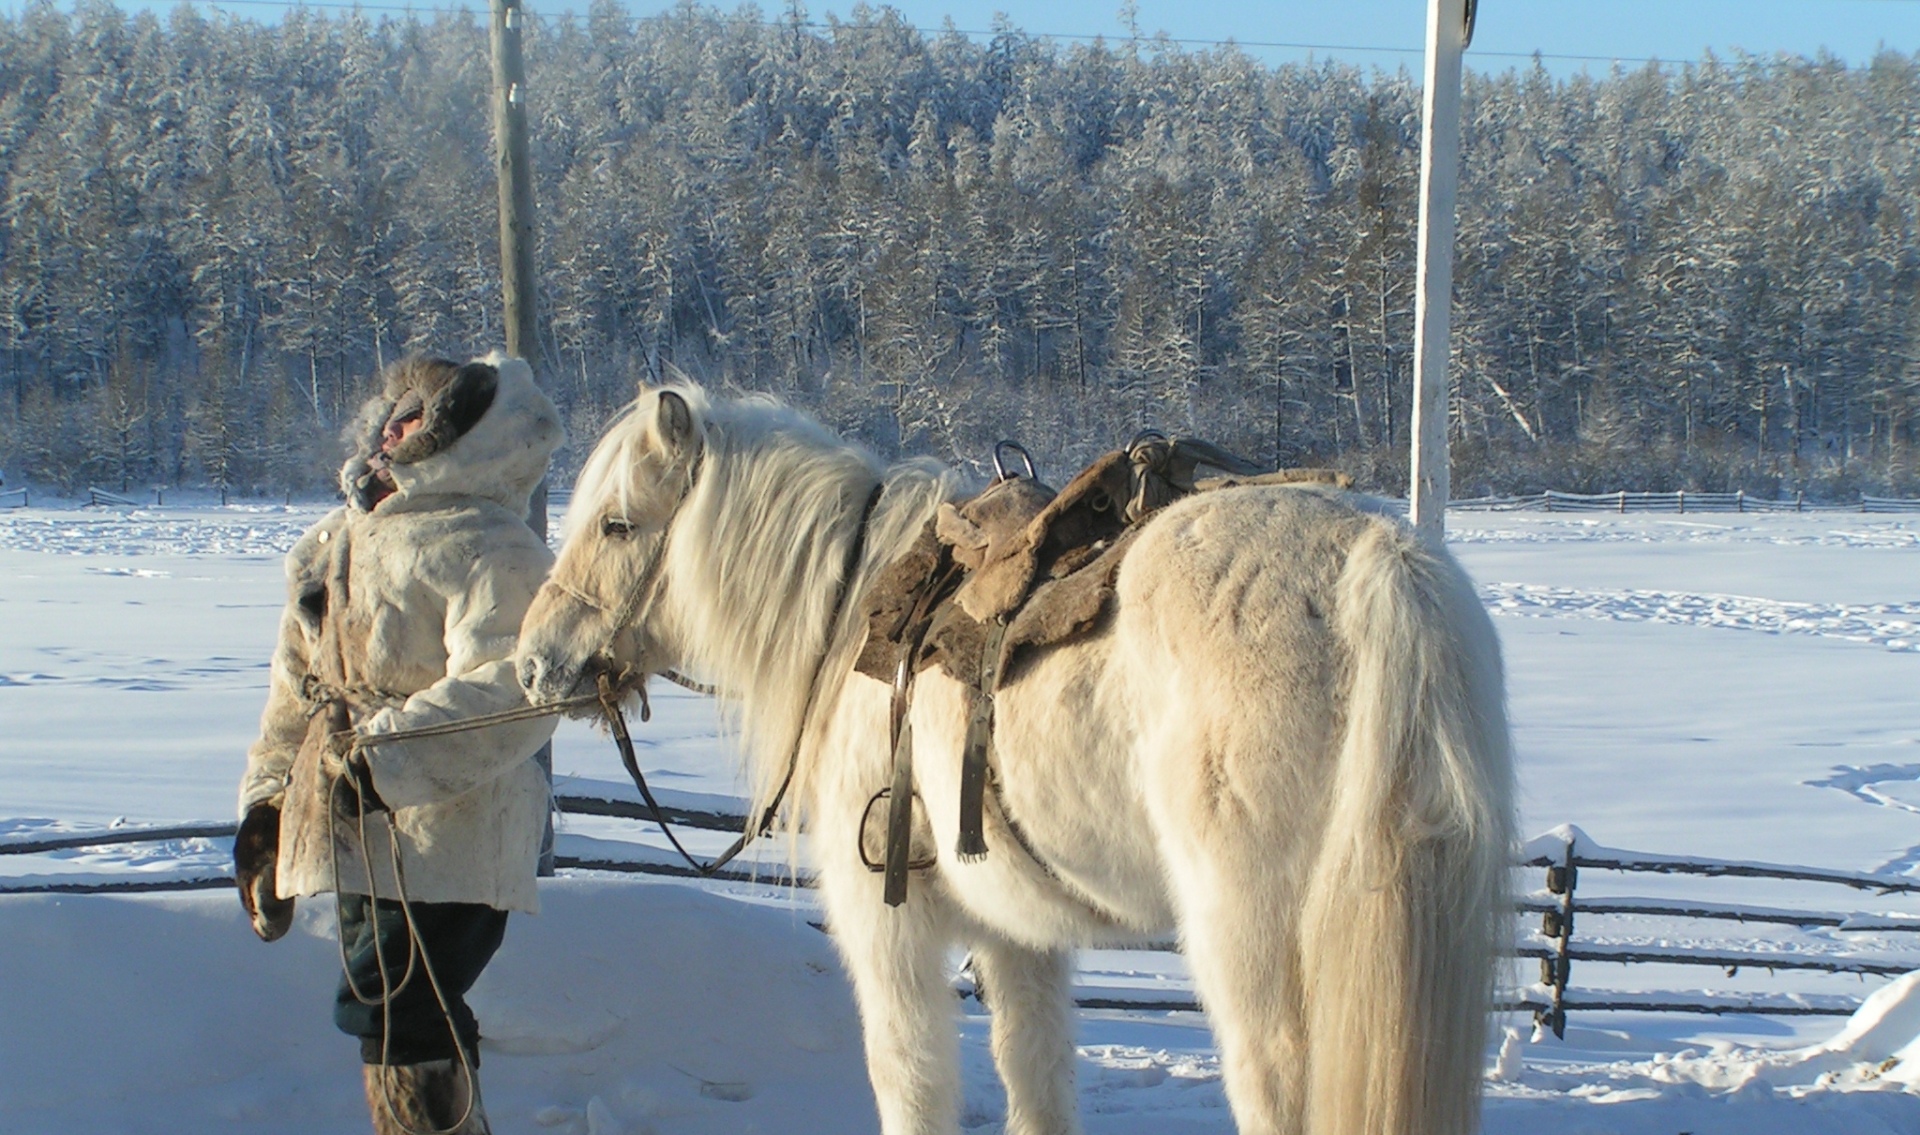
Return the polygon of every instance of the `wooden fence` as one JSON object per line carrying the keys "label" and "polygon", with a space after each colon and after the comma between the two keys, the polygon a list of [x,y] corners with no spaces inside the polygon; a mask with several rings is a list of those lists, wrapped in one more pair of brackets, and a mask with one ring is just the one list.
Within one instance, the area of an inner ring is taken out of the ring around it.
{"label": "wooden fence", "polygon": [[[0,841],[0,856],[36,854],[90,848],[196,839],[231,839],[237,826],[231,821],[209,821],[175,825],[113,828],[100,831]],[[153,878],[129,878],[125,880],[60,882],[57,877],[38,877],[25,882],[0,881],[0,894],[106,894],[202,890],[233,886],[232,874],[225,869]],[[555,855],[555,868],[692,877],[698,874],[677,858],[645,854],[658,850],[635,842],[633,856],[586,855],[582,856]],[[677,827],[737,834],[745,825],[744,809],[724,812],[680,802],[686,795],[658,789],[664,815]],[[612,794],[561,793],[555,795],[557,809],[566,814],[617,817],[652,822],[653,816],[644,803]],[[726,881],[757,881],[749,870],[728,868],[711,876]]]}
{"label": "wooden fence", "polygon": [[1841,512],[1907,514],[1920,513],[1920,499],[1861,496],[1857,502],[1822,502],[1806,500],[1803,492],[1789,499],[1773,499],[1751,496],[1741,491],[1729,493],[1620,491],[1602,494],[1581,494],[1547,490],[1538,494],[1461,499],[1450,502],[1449,508],[1474,511],[1544,511],[1548,512],[1679,513]]}
{"label": "wooden fence", "polygon": [[123,495],[95,487],[89,487],[87,491],[88,496],[87,507],[110,507],[129,508],[140,507],[141,503]]}
{"label": "wooden fence", "polygon": [[1570,995],[1574,961],[1714,967],[1733,977],[1742,968],[1890,977],[1920,968],[1920,957],[1902,957],[1875,950],[1817,953],[1720,949],[1711,946],[1623,945],[1579,941],[1574,935],[1580,915],[1632,915],[1658,919],[1669,926],[1694,921],[1729,921],[1863,934],[1920,933],[1920,915],[1887,915],[1784,908],[1669,898],[1577,897],[1581,871],[1756,879],[1838,886],[1880,895],[1920,895],[1920,879],[1787,865],[1630,851],[1600,846],[1577,828],[1566,826],[1530,842],[1522,854],[1522,868],[1545,869],[1544,888],[1521,899],[1520,910],[1541,917],[1538,933],[1517,943],[1516,955],[1540,960],[1540,982],[1522,993],[1512,1007],[1533,1009],[1538,1023],[1563,1036],[1569,1012],[1620,1010],[1722,1014],[1849,1015],[1861,1002],[1850,996],[1793,994],[1746,995],[1716,992],[1603,994],[1583,999]]}
{"label": "wooden fence", "polygon": [[[1920,879],[1795,866],[1627,851],[1600,846],[1576,828],[1564,827],[1528,843],[1517,864],[1524,871],[1544,870],[1544,887],[1519,899],[1518,911],[1541,919],[1537,932],[1516,939],[1511,956],[1540,961],[1540,982],[1500,997],[1496,1010],[1532,1012],[1540,1025],[1562,1036],[1570,1013],[1619,1011],[1776,1015],[1849,1015],[1861,1002],[1851,995],[1794,993],[1579,991],[1573,981],[1574,963],[1654,964],[1713,968],[1732,976],[1742,969],[1887,977],[1920,968],[1920,960],[1873,949],[1835,953],[1776,952],[1708,945],[1621,945],[1576,938],[1577,921],[1607,915],[1642,916],[1673,926],[1695,921],[1748,923],[1877,935],[1920,933],[1920,915],[1865,914],[1664,898],[1598,897],[1579,893],[1581,871],[1762,879],[1839,886],[1880,895],[1920,895]],[[234,885],[225,867],[164,876],[64,881],[50,875],[0,882],[0,894],[113,894],[220,889]],[[122,828],[0,842],[0,856],[34,854],[134,843],[231,838],[232,822]],[[697,873],[666,849],[634,841],[585,840],[577,854],[556,854],[556,867],[565,870],[694,877]],[[728,798],[658,791],[670,823],[687,829],[734,834],[745,825],[744,805]],[[624,785],[576,781],[555,795],[562,813],[652,821],[651,813]],[[1084,988],[1075,997],[1082,1009],[1198,1010],[1190,991]],[[730,867],[714,876],[722,881],[784,885],[793,881],[786,867],[757,876],[750,866]],[[1176,942],[1117,944],[1118,949],[1176,952]],[[963,977],[958,992],[970,996],[970,985]]]}
{"label": "wooden fence", "polygon": [[[1789,499],[1768,499],[1739,492],[1725,493],[1679,491],[1666,493],[1626,491],[1600,494],[1582,494],[1548,490],[1536,494],[1459,499],[1451,501],[1448,507],[1466,511],[1512,511],[1644,513],[1794,513],[1839,512],[1891,514],[1920,514],[1920,499],[1864,496],[1853,502],[1809,501],[1800,493]],[[140,508],[143,503],[121,494],[91,486],[87,491],[87,507]],[[0,508],[31,507],[28,488],[0,491]],[[548,505],[555,512],[563,511],[573,495],[570,488],[550,490]],[[165,487],[155,487],[155,505],[164,505]],[[228,503],[226,489],[221,489],[222,504]]]}

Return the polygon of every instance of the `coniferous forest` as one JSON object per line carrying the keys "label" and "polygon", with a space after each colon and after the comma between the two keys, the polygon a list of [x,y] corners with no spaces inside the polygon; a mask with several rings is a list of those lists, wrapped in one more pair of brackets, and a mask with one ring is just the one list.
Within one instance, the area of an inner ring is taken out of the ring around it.
{"label": "coniferous forest", "polygon": [[[583,17],[542,19],[529,33],[544,381],[570,421],[572,465],[638,380],[678,371],[721,388],[774,391],[883,452],[978,462],[997,438],[1020,439],[1052,475],[1147,426],[1200,434],[1268,463],[1338,463],[1375,489],[1404,492],[1411,386],[1419,89],[1411,77],[1334,64],[1265,66],[1232,49],[1186,51],[1152,39],[1062,46],[1007,28],[989,41],[917,32],[884,8],[839,24],[693,6],[641,20],[602,0]],[[77,11],[39,2],[0,22],[0,471],[57,486],[213,485],[277,495],[327,487],[342,427],[381,363],[414,349],[465,357],[501,340],[485,14],[400,18],[295,9],[273,24],[183,7],[162,18],[83,0]],[[1537,67],[1467,78],[1454,321],[1455,495],[1538,489],[1690,488],[1828,494],[1920,491],[1920,58],[1889,51],[1862,68],[1827,59],[1736,59],[1560,79]]]}

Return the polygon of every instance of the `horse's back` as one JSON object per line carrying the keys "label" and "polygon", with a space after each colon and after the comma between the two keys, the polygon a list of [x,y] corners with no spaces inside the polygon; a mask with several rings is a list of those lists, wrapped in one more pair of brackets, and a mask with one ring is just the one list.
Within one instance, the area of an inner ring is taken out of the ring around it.
{"label": "horse's back", "polygon": [[[1120,573],[1109,657],[1143,762],[1163,793],[1190,796],[1186,818],[1227,809],[1243,818],[1287,816],[1288,839],[1312,836],[1342,744],[1358,659],[1380,644],[1375,639],[1418,639],[1422,649],[1447,651],[1460,635],[1432,632],[1437,625],[1487,621],[1450,556],[1426,550],[1407,525],[1374,498],[1318,487],[1246,486],[1195,495],[1163,510],[1144,528]],[[1439,621],[1422,626],[1378,620],[1374,592],[1381,580],[1398,578]]]}
{"label": "horse's back", "polygon": [[1356,494],[1305,486],[1243,486],[1194,495],[1160,512],[1143,529],[1117,580],[1120,637],[1149,639],[1176,654],[1210,656],[1244,685],[1279,683],[1295,689],[1325,685],[1334,651],[1329,620],[1350,549],[1370,528],[1402,528],[1401,522],[1382,515],[1376,502]]}
{"label": "horse's back", "polygon": [[[1247,486],[1200,494],[1163,509],[1142,530],[1119,575],[1110,657],[1140,761],[1163,831],[1184,832],[1175,839],[1202,838],[1217,817],[1233,830],[1250,823],[1276,841],[1267,851],[1314,838],[1338,744],[1344,651],[1331,617],[1348,551],[1369,527],[1393,523],[1356,506],[1351,494],[1282,486]],[[1222,829],[1217,838],[1236,845],[1242,837]]]}

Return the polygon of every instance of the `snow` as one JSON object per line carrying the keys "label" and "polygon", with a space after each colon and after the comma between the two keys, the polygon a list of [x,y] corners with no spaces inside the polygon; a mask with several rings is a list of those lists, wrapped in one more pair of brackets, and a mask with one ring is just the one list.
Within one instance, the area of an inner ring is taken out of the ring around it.
{"label": "snow", "polygon": [[[873,1108],[861,1065],[858,1022],[828,939],[788,909],[732,901],[691,888],[645,882],[558,879],[544,885],[542,915],[512,920],[505,945],[470,997],[486,1031],[482,1072],[487,1101],[505,1130],[571,1132],[840,1132]],[[337,964],[330,903],[302,902],[295,930],[271,947],[254,940],[230,893],[144,898],[11,897],[0,900],[0,957],[44,959],[70,980],[30,980],[11,966],[2,1001],[14,1025],[0,1033],[0,1126],[17,1133],[207,1131],[337,1132],[365,1127],[357,1048],[333,1030],[328,1014]],[[752,1011],[715,1012],[721,990],[729,1003]],[[51,1028],[17,1028],[25,1021],[58,1022]]]}
{"label": "snow", "polygon": [[[1494,612],[1507,657],[1525,831],[1552,851],[1579,827],[1583,854],[1807,865],[1849,874],[1920,876],[1920,518],[1837,514],[1669,517],[1454,513],[1450,539]],[[542,915],[518,918],[473,998],[486,1031],[484,1081],[499,1130],[573,1133],[874,1131],[852,1001],[809,893],[759,884],[693,884],[579,873],[544,883]],[[255,726],[282,589],[278,557],[322,506],[7,510],[0,525],[0,843],[110,828],[222,820]],[[334,966],[329,903],[303,902],[295,932],[271,947],[254,941],[228,891],[0,897],[0,1131],[14,1132],[339,1131],[364,1123],[353,1046],[328,1021]],[[1771,1004],[1864,1004],[1848,1018],[1574,1011],[1564,1040],[1538,1034],[1521,1014],[1495,1017],[1485,1131],[1852,1133],[1920,1131],[1920,979],[1576,961],[1570,999],[1648,1001],[1691,992]],[[1920,961],[1918,899],[1807,882],[1587,871],[1578,880],[1579,900],[1638,899],[1643,913],[1580,913],[1575,947],[1676,955],[1702,950],[1754,959]],[[1205,1019],[1192,1012],[1084,1009],[1080,1017],[1079,1100],[1090,1135],[1232,1131]],[[635,734],[650,783],[677,806],[723,811],[742,791],[710,703],[657,683],[653,721]],[[211,878],[225,866],[225,840],[196,837],[0,857],[0,884]],[[1081,958],[1080,995],[1179,1004],[1193,996],[1181,958],[1167,953],[1093,950]],[[567,723],[555,742],[562,790],[625,798],[617,757],[589,725]],[[967,1129],[993,1132],[1005,1118],[978,1004],[960,1000]],[[560,853],[632,861],[666,856],[649,826],[611,817],[565,817]],[[1679,903],[1731,912],[1829,911],[1840,925],[1664,918],[1644,910]],[[724,848],[724,832],[684,831],[696,855]],[[760,848],[762,878],[776,876],[778,848]],[[1531,983],[1535,962],[1520,962],[1513,985]],[[1544,945],[1530,917],[1520,940]]]}

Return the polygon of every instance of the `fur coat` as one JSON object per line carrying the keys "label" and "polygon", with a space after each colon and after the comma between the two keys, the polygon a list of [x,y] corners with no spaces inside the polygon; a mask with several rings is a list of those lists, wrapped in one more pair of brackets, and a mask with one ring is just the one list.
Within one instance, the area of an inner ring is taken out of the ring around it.
{"label": "fur coat", "polygon": [[[563,434],[556,410],[536,386],[526,363],[496,354],[459,374],[480,374],[493,388],[482,412],[451,437],[442,429],[431,451],[393,449],[392,492],[376,501],[357,491],[388,415],[411,395],[398,375],[362,415],[362,447],[341,474],[350,503],[326,516],[300,539],[285,561],[289,586],[259,739],[251,746],[240,792],[241,813],[264,801],[281,807],[276,890],[285,898],[333,891],[336,863],[341,891],[398,896],[383,822],[367,824],[367,852],[376,869],[371,892],[355,826],[336,809],[330,821],[327,779],[306,768],[302,751],[309,729],[311,679],[347,683],[355,731],[371,741],[368,762],[375,790],[392,811],[409,900],[478,903],[506,910],[537,910],[536,866],[550,804],[550,788],[533,756],[554,730],[551,717],[495,726],[485,730],[379,745],[378,735],[524,705],[511,660],[521,619],[552,562],[550,551],[523,521],[529,500]],[[427,433],[441,424],[455,382],[426,393]]]}

